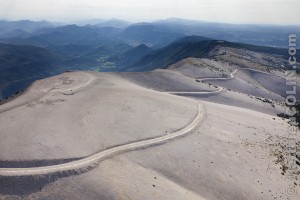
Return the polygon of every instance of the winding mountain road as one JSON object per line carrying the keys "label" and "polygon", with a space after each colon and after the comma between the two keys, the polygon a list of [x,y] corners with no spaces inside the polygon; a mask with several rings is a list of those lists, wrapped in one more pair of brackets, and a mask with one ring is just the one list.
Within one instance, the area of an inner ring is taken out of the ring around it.
{"label": "winding mountain road", "polygon": [[[246,70],[258,72],[269,75],[271,74],[258,70],[249,68],[237,68],[239,69],[235,69],[231,74],[230,72],[229,77],[216,77],[206,78],[196,79],[196,81],[201,82],[201,81],[218,80],[230,80],[234,79],[234,75],[236,74],[238,70]],[[222,92],[225,88],[218,86],[218,90],[214,91],[204,92],[186,92],[168,91],[167,93],[178,95],[183,94],[214,94]],[[185,75],[178,72],[172,71],[172,72],[180,75],[185,76]]]}
{"label": "winding mountain road", "polygon": [[[190,99],[188,100],[192,101],[197,102],[198,106],[198,111],[196,116],[190,124],[179,130],[169,134],[159,137],[152,139],[148,139],[141,141],[131,143],[111,148],[87,157],[79,160],[73,161],[67,163],[49,166],[38,167],[24,168],[0,168],[0,176],[5,176],[9,177],[16,176],[29,176],[50,174],[77,171],[81,172],[86,170],[97,165],[100,161],[107,158],[118,154],[135,150],[161,144],[167,142],[176,138],[181,137],[186,135],[202,123],[206,117],[206,113],[204,105],[198,101]],[[172,94],[206,94],[219,93],[225,89],[219,86],[219,90],[210,92],[166,92]],[[209,78],[197,79],[198,81],[213,80],[229,80],[233,79],[238,69],[237,69],[232,72],[228,78]],[[89,78],[87,82],[80,86],[71,89],[69,88],[65,91],[74,91],[79,90],[89,85],[93,82],[93,77],[88,74]],[[2,111],[0,108],[0,113],[6,111],[8,108],[2,108]],[[57,90],[60,92],[66,92],[63,90]],[[12,109],[15,107],[12,107],[8,109]],[[20,106],[19,104],[14,106]],[[54,88],[50,89],[53,90]],[[41,98],[40,96],[37,97]]]}
{"label": "winding mountain road", "polygon": [[153,139],[149,139],[119,146],[111,148],[95,154],[79,160],[57,165],[47,166],[42,167],[22,168],[0,168],[0,176],[10,177],[15,176],[29,176],[50,174],[77,171],[81,172],[86,170],[97,165],[100,161],[104,159],[118,154],[135,150],[161,144],[179,137],[186,135],[202,123],[206,116],[206,112],[203,104],[197,101],[198,105],[198,110],[197,114],[190,124],[179,130],[169,134],[159,137]]}
{"label": "winding mountain road", "polygon": [[[203,92],[184,92],[168,91],[167,93],[178,95],[183,94],[214,94],[222,92],[224,89],[223,87],[217,86],[218,88],[219,89],[215,91]],[[230,80],[234,78],[234,73],[235,75],[238,69],[235,69],[229,76],[231,77],[216,77],[208,78],[196,79],[196,81],[201,82],[199,81],[215,80]],[[183,76],[186,76],[178,72],[174,72]]]}

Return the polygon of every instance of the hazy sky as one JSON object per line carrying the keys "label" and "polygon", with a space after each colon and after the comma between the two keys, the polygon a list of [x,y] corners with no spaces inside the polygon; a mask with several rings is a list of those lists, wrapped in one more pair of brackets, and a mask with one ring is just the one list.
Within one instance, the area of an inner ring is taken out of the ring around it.
{"label": "hazy sky", "polygon": [[300,0],[0,0],[0,18],[15,20],[22,19],[40,20],[43,19],[54,21],[63,21],[68,22],[80,20],[100,18],[118,18],[133,21],[149,21],[157,19],[163,19],[172,17],[208,21],[217,22],[240,23],[278,24],[300,24]]}

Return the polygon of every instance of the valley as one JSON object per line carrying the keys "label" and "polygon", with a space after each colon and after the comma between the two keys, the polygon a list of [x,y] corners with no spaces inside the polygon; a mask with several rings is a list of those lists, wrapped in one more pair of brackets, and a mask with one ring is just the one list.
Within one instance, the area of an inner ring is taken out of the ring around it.
{"label": "valley", "polygon": [[[295,200],[300,198],[300,182],[298,178],[300,171],[300,153],[288,153],[290,140],[288,130],[298,130],[299,123],[293,124],[287,115],[286,91],[291,90],[286,81],[286,71],[290,69],[288,50],[281,38],[287,30],[272,32],[278,26],[228,25],[181,20],[172,18],[148,23],[130,23],[122,20],[96,21],[90,24],[64,24],[41,21],[0,22],[0,117],[0,199],[86,199],[119,200],[127,199],[218,200],[262,199],[267,200],[282,199]],[[289,171],[286,163],[291,156],[295,163],[294,180],[287,178]],[[296,99],[300,97],[300,77],[296,72],[293,81],[295,85]],[[300,139],[296,134],[294,146],[299,147]],[[245,34],[243,38],[236,38],[236,34]],[[294,195],[287,195],[289,190],[295,191]],[[267,34],[270,40],[263,40]],[[300,66],[296,61],[295,68]],[[299,54],[294,57],[300,59]]]}

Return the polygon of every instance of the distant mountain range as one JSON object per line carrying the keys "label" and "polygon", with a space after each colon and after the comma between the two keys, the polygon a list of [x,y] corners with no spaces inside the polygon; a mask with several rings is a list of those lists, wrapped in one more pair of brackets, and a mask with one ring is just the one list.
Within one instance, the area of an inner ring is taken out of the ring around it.
{"label": "distant mountain range", "polygon": [[[246,25],[232,24],[212,23],[199,21],[170,18],[170,19],[151,22],[136,23],[132,23],[122,20],[115,19],[107,20],[96,19],[92,20],[88,20],[77,23],[78,26],[89,31],[99,28],[108,27],[114,28],[113,31],[104,30],[107,36],[118,34],[119,39],[128,40],[134,43],[142,43],[152,46],[156,45],[163,46],[168,42],[170,43],[179,37],[192,35],[196,35],[216,39],[265,46],[287,47],[287,35],[291,33],[296,33],[300,34],[300,26],[286,26],[264,25]],[[44,35],[48,32],[62,31],[62,29],[71,29],[71,26],[65,24],[67,28],[62,28],[64,23],[41,21],[36,21],[22,20],[20,21],[0,21],[0,38],[14,38],[31,37],[37,35],[43,35],[40,30],[44,30]],[[63,30],[67,32],[69,30]],[[80,38],[82,35],[78,35]],[[48,29],[53,29],[52,31]]]}
{"label": "distant mountain range", "polygon": [[300,27],[293,27],[242,25],[235,25],[211,23],[171,18],[150,23],[137,23],[131,24],[125,21],[115,19],[111,20],[94,20],[83,22],[79,25],[66,25],[44,21],[35,22],[31,21],[0,21],[0,94],[4,98],[16,92],[25,87],[34,80],[57,74],[69,69],[80,70],[113,71],[146,71],[158,68],[164,68],[181,60],[190,57],[203,58],[212,56],[211,52],[219,46],[238,49],[240,48],[255,52],[259,52],[281,56],[287,56],[287,50],[285,49],[257,46],[248,44],[275,46],[287,46],[287,33],[295,32],[300,34]]}

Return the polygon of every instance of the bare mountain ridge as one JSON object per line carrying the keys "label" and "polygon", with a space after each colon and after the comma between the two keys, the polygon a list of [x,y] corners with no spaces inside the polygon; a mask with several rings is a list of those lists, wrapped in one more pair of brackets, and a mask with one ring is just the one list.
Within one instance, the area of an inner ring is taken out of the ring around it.
{"label": "bare mountain ridge", "polygon": [[[211,60],[190,58],[169,69],[135,73],[70,72],[35,82],[28,90],[17,98],[0,106],[1,146],[0,161],[7,163],[0,168],[0,183],[6,187],[0,187],[0,197],[11,199],[21,197],[25,199],[39,198],[46,199],[121,199],[125,196],[135,199],[142,196],[149,200],[154,198],[163,199],[170,197],[178,200],[185,198],[196,200],[243,199],[272,199],[284,195],[285,188],[294,183],[284,178],[281,163],[275,162],[280,155],[273,146],[280,147],[285,140],[283,131],[288,127],[287,120],[275,116],[285,108],[278,101],[265,102],[243,93],[227,89],[225,83],[230,80],[241,79],[245,81],[252,78],[247,70],[230,68],[226,69],[225,76],[193,78],[180,71],[190,69],[190,62],[199,65],[203,64],[210,65],[210,69],[217,69],[221,63]],[[209,83],[219,77],[220,84]],[[10,126],[7,120],[14,118],[14,125]],[[249,197],[249,184],[251,184],[251,194]],[[16,145],[19,148],[9,148]],[[138,188],[137,192],[130,192]]]}

